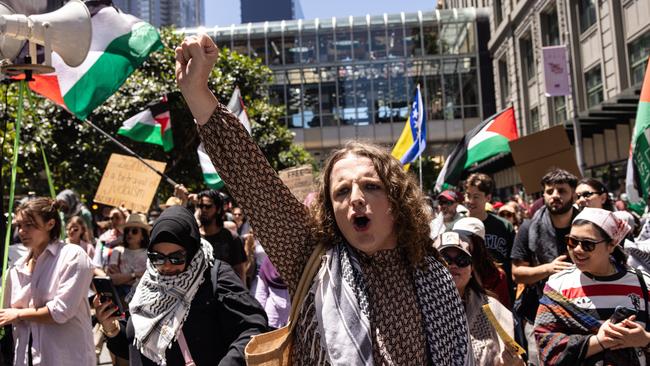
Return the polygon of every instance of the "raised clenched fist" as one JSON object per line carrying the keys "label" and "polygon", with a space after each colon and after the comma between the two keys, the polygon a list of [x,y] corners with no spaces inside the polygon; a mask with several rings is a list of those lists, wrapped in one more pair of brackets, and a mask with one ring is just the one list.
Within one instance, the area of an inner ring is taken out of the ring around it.
{"label": "raised clenched fist", "polygon": [[177,84],[183,93],[195,89],[203,89],[207,88],[207,82],[219,54],[218,48],[212,40],[207,34],[199,34],[199,35],[187,37],[180,46],[175,49],[176,67],[175,73],[176,73]]}

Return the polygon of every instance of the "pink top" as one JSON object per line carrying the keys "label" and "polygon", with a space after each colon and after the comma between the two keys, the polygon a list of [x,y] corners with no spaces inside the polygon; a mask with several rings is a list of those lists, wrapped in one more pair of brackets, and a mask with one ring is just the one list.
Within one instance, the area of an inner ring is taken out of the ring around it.
{"label": "pink top", "polygon": [[30,254],[22,257],[10,269],[7,284],[8,296],[6,301],[11,308],[40,308],[46,305],[55,323],[49,324],[27,321],[19,321],[13,324],[13,333],[15,344],[15,365],[28,365],[28,344],[30,331],[33,339],[31,351],[34,365],[96,365],[91,324],[91,317],[87,294],[93,274],[93,269],[90,259],[84,250],[79,245],[68,245],[58,240],[49,244],[37,260],[32,274],[27,268],[26,261]]}

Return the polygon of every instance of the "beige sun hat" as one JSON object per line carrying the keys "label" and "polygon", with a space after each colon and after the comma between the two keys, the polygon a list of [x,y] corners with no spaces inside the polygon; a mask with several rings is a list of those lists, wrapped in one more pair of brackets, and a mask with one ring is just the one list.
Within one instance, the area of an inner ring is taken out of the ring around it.
{"label": "beige sun hat", "polygon": [[162,209],[163,210],[172,206],[178,206],[182,205],[182,200],[179,198],[174,196],[170,196],[166,201],[165,204],[163,204],[159,205],[160,209]]}
{"label": "beige sun hat", "polygon": [[133,227],[137,227],[142,228],[149,232],[151,231],[151,226],[147,223],[147,219],[145,215],[141,213],[131,213],[127,218],[125,224],[121,225],[122,232],[126,228]]}

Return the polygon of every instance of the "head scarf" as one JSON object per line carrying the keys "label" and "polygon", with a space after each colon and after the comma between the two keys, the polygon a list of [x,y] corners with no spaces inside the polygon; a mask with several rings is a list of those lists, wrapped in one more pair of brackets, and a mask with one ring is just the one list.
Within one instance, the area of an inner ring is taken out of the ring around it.
{"label": "head scarf", "polygon": [[188,259],[192,259],[199,249],[201,240],[198,225],[194,216],[185,208],[181,206],[173,206],[166,209],[155,222],[151,234],[150,242],[148,247],[149,251],[156,244],[163,242],[169,242],[181,246],[186,250]]}
{"label": "head scarf", "polygon": [[602,209],[586,207],[573,220],[574,224],[578,220],[582,220],[589,221],[603,230],[612,240],[616,244],[620,243],[631,229],[627,223],[619,218],[610,211]]}
{"label": "head scarf", "polygon": [[61,192],[56,196],[56,200],[65,202],[66,206],[67,206],[67,210],[63,212],[66,220],[73,216],[77,215],[81,212],[82,206],[80,199],[76,193],[70,189],[66,189]]}
{"label": "head scarf", "polygon": [[179,206],[173,206],[164,211],[154,224],[149,248],[160,242],[169,242],[180,245],[186,249],[189,261],[184,271],[177,275],[163,275],[147,260],[147,269],[136,289],[129,306],[135,333],[135,346],[144,356],[160,365],[166,365],[166,351],[177,336],[190,310],[190,305],[204,279],[204,274],[213,264],[213,249],[210,243],[206,241],[201,241],[198,231],[198,226],[194,218],[188,210]]}

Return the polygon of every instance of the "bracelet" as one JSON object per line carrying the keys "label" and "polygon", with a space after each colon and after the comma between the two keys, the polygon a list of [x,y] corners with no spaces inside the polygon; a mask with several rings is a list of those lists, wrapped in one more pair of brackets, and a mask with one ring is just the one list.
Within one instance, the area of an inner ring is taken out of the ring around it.
{"label": "bracelet", "polygon": [[601,342],[598,336],[596,335],[593,336],[596,338],[597,342],[604,352],[606,349]]}
{"label": "bracelet", "polygon": [[101,326],[101,330],[104,335],[109,338],[113,338],[114,337],[118,334],[120,330],[119,323],[118,324],[116,327],[114,322],[113,324],[114,326],[114,330],[112,331],[107,331],[105,327],[102,324]]}

